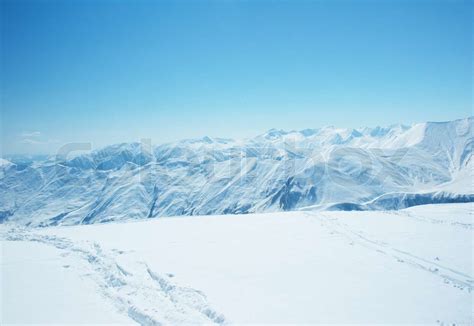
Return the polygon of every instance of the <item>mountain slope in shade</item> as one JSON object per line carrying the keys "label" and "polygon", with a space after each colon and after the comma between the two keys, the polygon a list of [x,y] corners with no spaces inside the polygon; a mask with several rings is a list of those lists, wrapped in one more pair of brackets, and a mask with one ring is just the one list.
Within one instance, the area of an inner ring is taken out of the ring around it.
{"label": "mountain slope in shade", "polygon": [[[252,139],[240,140],[207,137],[156,146],[152,149],[137,143],[115,145],[67,159],[56,158],[30,164],[1,161],[0,169],[0,220],[30,225],[85,224],[115,220],[136,219],[166,216],[224,214],[292,210],[305,208],[368,209],[394,209],[425,203],[467,201],[471,201],[473,193],[472,176],[473,117],[447,122],[428,122],[410,126],[396,125],[384,128],[343,129],[332,127],[294,131],[271,130]],[[423,199],[418,201],[418,194],[422,194]],[[417,199],[408,199],[413,194]]]}

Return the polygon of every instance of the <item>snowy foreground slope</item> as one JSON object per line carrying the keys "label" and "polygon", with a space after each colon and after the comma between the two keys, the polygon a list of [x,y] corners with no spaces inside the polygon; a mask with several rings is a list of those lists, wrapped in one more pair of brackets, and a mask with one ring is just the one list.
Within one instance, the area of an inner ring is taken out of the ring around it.
{"label": "snowy foreground slope", "polygon": [[80,156],[74,144],[68,144],[54,157],[44,161],[0,160],[0,221],[12,221],[23,225],[40,226],[86,224],[155,217],[189,215],[212,215],[285,211],[306,208],[328,210],[364,210],[397,209],[423,204],[474,201],[473,180],[473,117],[453,121],[420,123],[410,126],[397,125],[385,128],[342,129],[331,127],[293,131],[273,130],[251,139],[241,140],[202,138],[161,145],[154,147],[136,143],[112,145]]}
{"label": "snowy foreground slope", "polygon": [[258,214],[156,219],[126,223],[26,229],[7,224],[0,226],[2,252],[1,271],[1,324],[26,323],[138,323],[146,325],[170,323],[373,323],[473,324],[473,203],[417,206],[397,211],[333,212],[285,212]]}

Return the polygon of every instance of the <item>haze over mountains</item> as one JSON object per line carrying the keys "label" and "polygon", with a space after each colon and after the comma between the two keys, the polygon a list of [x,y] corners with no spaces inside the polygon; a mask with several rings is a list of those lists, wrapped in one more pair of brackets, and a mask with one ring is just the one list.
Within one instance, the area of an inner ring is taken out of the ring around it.
{"label": "haze over mountains", "polygon": [[473,116],[464,119],[447,122],[427,122],[410,126],[396,125],[385,128],[342,129],[333,127],[295,131],[271,130],[252,139],[240,140],[207,137],[150,147],[139,143],[117,144],[77,156],[51,158],[43,161],[27,163],[2,159],[0,163],[0,220],[35,226],[85,224],[111,221],[169,216],[250,213],[304,209],[353,210],[378,209],[395,209],[430,203],[474,201],[472,149],[474,141],[473,132]]}

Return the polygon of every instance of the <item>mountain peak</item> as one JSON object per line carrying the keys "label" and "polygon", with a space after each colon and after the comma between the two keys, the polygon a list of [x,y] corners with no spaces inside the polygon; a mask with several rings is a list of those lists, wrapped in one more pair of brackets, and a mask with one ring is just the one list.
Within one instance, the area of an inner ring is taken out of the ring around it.
{"label": "mountain peak", "polygon": [[[470,182],[458,182],[459,178],[466,179],[466,171],[472,168],[472,118],[447,123],[422,123],[409,127],[403,126],[354,129],[329,127],[288,132],[276,129],[251,139],[235,141],[206,137],[155,146],[151,154],[139,143],[125,143],[108,146],[66,161],[49,161],[26,165],[22,168],[1,168],[0,189],[0,211],[11,211],[10,220],[37,225],[96,223],[105,221],[160,216],[222,214],[296,209],[313,205],[327,205],[337,203],[353,203],[357,206],[381,195],[391,193],[408,193],[446,189],[446,183],[459,194],[472,194]],[[0,165],[8,165],[8,161],[0,161]]]}

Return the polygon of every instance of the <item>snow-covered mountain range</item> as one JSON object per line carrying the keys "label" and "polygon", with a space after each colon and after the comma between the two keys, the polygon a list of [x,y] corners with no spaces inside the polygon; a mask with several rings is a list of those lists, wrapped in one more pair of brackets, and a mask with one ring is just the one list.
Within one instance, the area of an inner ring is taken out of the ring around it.
{"label": "snow-covered mountain range", "polygon": [[153,147],[138,143],[112,145],[86,154],[53,157],[46,160],[27,163],[13,160],[0,159],[0,220],[35,226],[83,224],[121,220],[183,215],[199,215],[262,212],[303,209],[310,210],[321,209],[336,210],[394,209],[429,203],[474,201],[472,151],[474,142],[473,131],[473,117],[447,122],[427,122],[410,126],[396,125],[385,128],[340,129],[333,127],[295,131],[271,130],[252,139],[238,140],[205,137],[201,139],[185,140]]}

